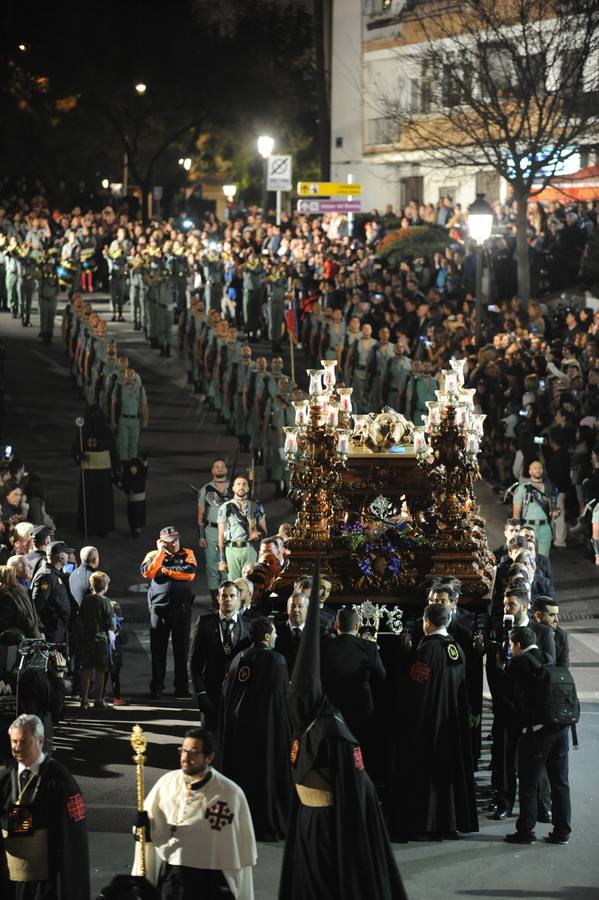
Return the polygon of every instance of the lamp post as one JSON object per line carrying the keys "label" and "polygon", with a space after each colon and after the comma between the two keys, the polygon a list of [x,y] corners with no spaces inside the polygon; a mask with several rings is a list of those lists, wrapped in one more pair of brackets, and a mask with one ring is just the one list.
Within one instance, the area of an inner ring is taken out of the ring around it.
{"label": "lamp post", "polygon": [[261,135],[258,139],[258,152],[263,158],[263,195],[262,200],[263,218],[266,219],[268,202],[268,189],[267,185],[268,179],[268,159],[271,155],[274,147],[274,139],[267,135]]}
{"label": "lamp post", "polygon": [[226,199],[225,212],[225,218],[230,218],[230,207],[232,207],[237,190],[237,186],[234,184],[226,184],[222,186],[222,189]]}
{"label": "lamp post", "polygon": [[477,193],[476,199],[468,208],[468,226],[470,238],[477,243],[476,282],[476,347],[480,348],[482,332],[482,292],[483,254],[484,244],[491,234],[493,219],[493,212],[483,193]]}

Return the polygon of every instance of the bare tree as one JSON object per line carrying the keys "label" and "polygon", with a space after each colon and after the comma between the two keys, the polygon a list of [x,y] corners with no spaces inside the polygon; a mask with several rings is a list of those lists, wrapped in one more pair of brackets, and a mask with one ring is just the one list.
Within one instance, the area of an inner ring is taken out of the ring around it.
{"label": "bare tree", "polygon": [[[425,157],[427,164],[492,169],[508,182],[517,205],[517,258],[519,295],[524,302],[529,297],[530,283],[527,237],[527,202],[548,184],[566,160],[585,144],[599,144],[599,3],[593,0],[406,0],[393,65],[400,76],[400,88],[374,87],[375,101],[385,116],[392,120],[399,136],[395,146],[408,158]],[[407,80],[412,91],[404,90]]]}

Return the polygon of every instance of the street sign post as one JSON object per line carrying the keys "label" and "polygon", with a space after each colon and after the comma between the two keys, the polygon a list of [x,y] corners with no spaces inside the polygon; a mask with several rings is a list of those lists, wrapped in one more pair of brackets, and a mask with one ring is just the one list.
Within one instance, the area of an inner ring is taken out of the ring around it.
{"label": "street sign post", "polygon": [[338,212],[339,213],[357,213],[361,211],[361,200],[338,200],[326,199],[316,200],[300,199],[297,203],[297,209],[299,213],[307,215]]}
{"label": "street sign post", "polygon": [[267,160],[267,187],[268,191],[292,191],[292,155],[271,155]]}
{"label": "street sign post", "polygon": [[336,183],[324,182],[299,182],[297,186],[297,192],[300,197],[331,196],[357,196],[361,194],[361,184]]}

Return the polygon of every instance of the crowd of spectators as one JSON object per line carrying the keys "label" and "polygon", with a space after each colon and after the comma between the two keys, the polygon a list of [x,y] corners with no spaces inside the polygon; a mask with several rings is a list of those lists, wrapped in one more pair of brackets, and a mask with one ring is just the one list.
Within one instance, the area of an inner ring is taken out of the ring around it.
{"label": "crowd of spectators", "polygon": [[[81,205],[67,212],[50,208],[41,189],[28,201],[4,184],[0,233],[25,245],[57,246],[61,259],[76,259],[86,247],[95,250],[93,277],[85,279],[80,265],[70,289],[110,287],[106,249],[121,241],[128,261],[149,249],[164,264],[178,327],[179,346],[187,358],[188,380],[235,430],[235,398],[229,397],[230,410],[218,406],[225,393],[222,347],[229,345],[228,366],[246,341],[268,338],[276,355],[291,333],[303,347],[309,366],[324,358],[337,358],[341,377],[354,387],[355,411],[362,412],[388,403],[416,420],[426,399],[434,399],[435,375],[453,357],[466,357],[468,385],[476,389],[475,406],[487,416],[481,462],[482,475],[499,489],[526,478],[532,460],[544,462],[554,490],[565,497],[565,520],[574,527],[585,503],[596,496],[594,448],[599,407],[599,311],[581,299],[585,268],[596,233],[595,204],[531,203],[528,211],[531,270],[540,298],[516,296],[514,205],[494,203],[494,232],[488,248],[494,263],[494,303],[483,306],[481,346],[476,347],[475,254],[466,237],[465,210],[445,197],[435,205],[410,203],[404,208],[365,215],[352,236],[345,216],[282,215],[280,226],[256,209],[228,211],[229,218],[221,222],[212,213],[195,223],[184,213],[177,219],[144,223],[108,206],[98,211],[84,190],[77,196]],[[379,251],[381,237],[395,228],[409,229],[424,224],[447,230],[448,247],[429,256],[412,254],[392,264]],[[258,408],[253,447],[266,446],[264,410]],[[288,407],[295,386],[290,382],[279,391],[280,402]],[[203,328],[189,327],[195,302]],[[565,288],[574,295],[564,301],[554,296]],[[184,260],[176,274],[171,259]],[[147,335],[151,324],[141,317]]]}

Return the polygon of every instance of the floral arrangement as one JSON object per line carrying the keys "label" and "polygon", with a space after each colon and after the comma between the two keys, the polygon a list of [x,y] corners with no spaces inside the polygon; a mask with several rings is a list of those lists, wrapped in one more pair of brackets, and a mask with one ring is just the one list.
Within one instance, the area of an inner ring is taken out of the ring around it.
{"label": "floral arrangement", "polygon": [[339,538],[350,547],[352,557],[362,575],[355,584],[359,588],[366,588],[400,581],[407,562],[413,561],[416,549],[427,545],[427,539],[415,529],[412,523],[406,519],[386,520],[377,520],[365,518],[339,527]]}

